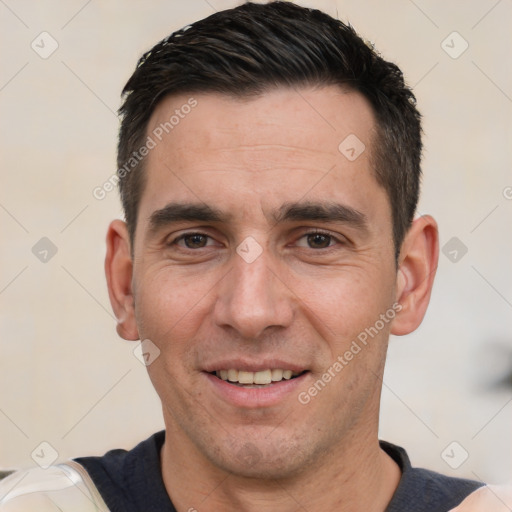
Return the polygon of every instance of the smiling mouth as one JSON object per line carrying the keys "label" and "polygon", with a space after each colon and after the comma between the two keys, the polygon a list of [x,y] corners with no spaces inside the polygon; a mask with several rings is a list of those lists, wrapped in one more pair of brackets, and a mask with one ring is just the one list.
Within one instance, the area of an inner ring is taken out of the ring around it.
{"label": "smiling mouth", "polygon": [[291,380],[300,376],[308,371],[296,372],[286,369],[268,369],[256,372],[233,369],[229,369],[227,370],[220,370],[209,372],[207,372],[230,384],[241,387],[250,388],[258,388],[269,387],[277,383],[287,380]]}

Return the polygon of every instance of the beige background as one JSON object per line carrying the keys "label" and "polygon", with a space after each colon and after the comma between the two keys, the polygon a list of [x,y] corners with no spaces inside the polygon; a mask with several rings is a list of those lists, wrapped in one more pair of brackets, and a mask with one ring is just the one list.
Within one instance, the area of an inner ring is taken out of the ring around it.
{"label": "beige background", "polygon": [[[0,468],[35,465],[31,455],[45,440],[62,458],[101,453],[112,447],[130,447],[162,426],[159,403],[141,363],[131,353],[137,344],[120,340],[115,332],[103,275],[104,237],[109,220],[121,214],[116,191],[99,202],[91,193],[115,171],[116,117],[120,92],[142,52],[175,29],[237,2],[212,0],[162,1],[52,1],[5,0],[0,3],[0,45],[3,61],[0,73],[1,138],[0,244]],[[512,277],[511,68],[510,64],[512,4],[509,0],[431,1],[383,1],[309,2],[351,23],[387,57],[399,64],[415,90],[424,119],[425,138],[424,179],[420,211],[432,213],[439,221],[442,246],[455,236],[469,249],[456,263],[441,253],[437,282],[428,316],[414,335],[392,339],[383,395],[381,437],[407,447],[414,463],[452,474],[493,481],[512,479],[512,387],[494,385],[512,370]],[[32,40],[40,46],[44,30],[60,45],[48,59],[41,58],[31,47]],[[58,252],[44,264],[31,251],[42,237],[49,237]],[[455,471],[444,461],[462,461],[464,449],[470,457]],[[448,457],[440,455],[453,440],[460,444],[447,450]],[[454,59],[466,43],[470,46]]]}

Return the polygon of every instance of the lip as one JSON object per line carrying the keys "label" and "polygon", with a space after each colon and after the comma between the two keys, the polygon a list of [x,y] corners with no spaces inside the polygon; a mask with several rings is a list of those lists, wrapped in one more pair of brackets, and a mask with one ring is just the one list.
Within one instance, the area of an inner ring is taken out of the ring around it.
{"label": "lip", "polygon": [[[238,408],[249,409],[256,409],[275,406],[281,404],[288,396],[296,396],[303,385],[310,372],[308,371],[290,380],[283,380],[272,384],[266,387],[256,388],[245,388],[231,384],[207,372],[202,372],[213,392],[217,396],[222,400]],[[269,368],[267,365],[264,369]]]}
{"label": "lip", "polygon": [[245,371],[256,372],[271,369],[277,369],[290,370],[296,373],[301,373],[309,368],[295,364],[297,363],[288,362],[284,360],[272,358],[267,359],[261,359],[256,362],[242,359],[230,359],[220,360],[217,362],[207,364],[202,370],[209,373],[221,370],[226,370],[233,369]]}

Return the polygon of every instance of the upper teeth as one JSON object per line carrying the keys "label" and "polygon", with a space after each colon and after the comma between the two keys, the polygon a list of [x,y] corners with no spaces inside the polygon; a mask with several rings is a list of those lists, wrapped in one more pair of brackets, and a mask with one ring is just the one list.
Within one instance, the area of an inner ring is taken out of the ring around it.
{"label": "upper teeth", "polygon": [[269,369],[255,372],[232,369],[228,370],[222,370],[216,371],[216,375],[225,381],[236,382],[243,384],[269,384],[272,382],[280,381],[284,379],[288,380],[293,376],[299,375],[291,370],[275,369]]}

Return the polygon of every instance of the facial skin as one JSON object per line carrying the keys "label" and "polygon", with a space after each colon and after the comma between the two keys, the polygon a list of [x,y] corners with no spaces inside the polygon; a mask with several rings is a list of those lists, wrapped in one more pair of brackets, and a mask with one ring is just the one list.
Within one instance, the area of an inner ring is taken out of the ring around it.
{"label": "facial skin", "polygon": [[[126,339],[150,339],[162,353],[147,369],[162,403],[167,437],[162,453],[162,471],[166,487],[178,510],[296,510],[300,504],[310,510],[384,510],[401,478],[396,464],[379,448],[377,433],[381,382],[389,333],[405,334],[417,328],[426,310],[437,262],[438,245],[435,221],[427,216],[415,220],[402,246],[398,271],[394,257],[391,211],[387,194],[374,177],[370,159],[376,123],[370,106],[361,95],[332,86],[318,89],[274,89],[257,98],[241,100],[213,94],[194,94],[198,105],[151,151],[146,160],[147,182],[141,200],[133,252],[124,222],[114,221],[109,228],[106,268],[111,300],[119,322],[118,333]],[[288,368],[304,373],[298,378],[263,389],[243,389],[206,373],[231,368],[247,369]],[[307,405],[298,399],[344,354],[360,333],[375,323],[398,302],[402,308]],[[171,221],[171,205],[207,206],[219,214],[215,219]],[[169,97],[158,105],[149,123],[148,134],[190,99],[185,95]],[[355,134],[367,148],[355,161],[348,160],[337,148],[349,134]],[[259,257],[248,263],[239,248]]]}

